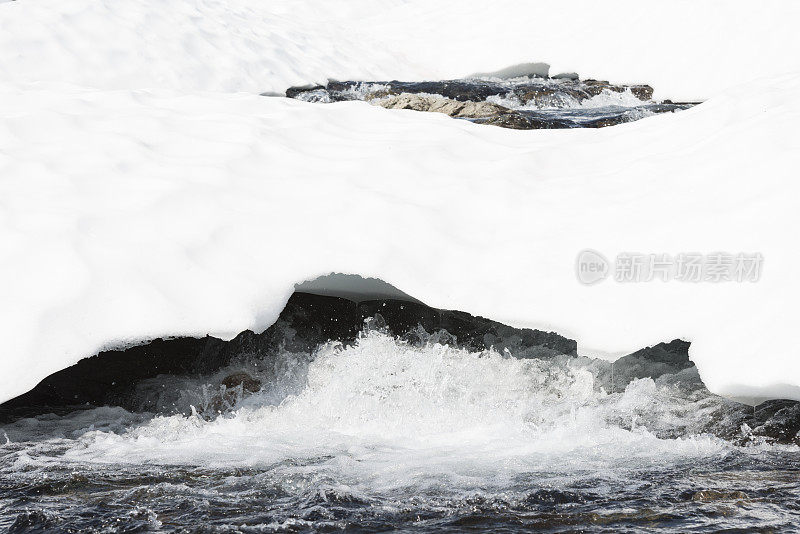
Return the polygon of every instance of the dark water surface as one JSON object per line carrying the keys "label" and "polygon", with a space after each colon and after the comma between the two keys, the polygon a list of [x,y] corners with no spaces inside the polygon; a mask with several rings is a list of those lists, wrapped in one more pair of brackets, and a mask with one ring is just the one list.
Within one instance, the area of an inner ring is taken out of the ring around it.
{"label": "dark water surface", "polygon": [[[43,531],[118,532],[185,530],[197,532],[328,531],[344,529],[369,532],[392,529],[414,531],[467,530],[568,532],[572,531],[599,532],[630,530],[677,532],[776,532],[796,530],[800,519],[800,474],[793,454],[772,451],[755,454],[731,452],[699,465],[681,461],[669,466],[614,467],[614,477],[579,468],[573,472],[521,471],[513,474],[504,485],[496,486],[491,481],[455,492],[445,477],[421,488],[415,485],[400,490],[367,492],[352,489],[346,480],[327,474],[335,458],[282,462],[271,467],[213,469],[179,466],[97,466],[57,461],[47,469],[36,467],[8,470],[15,447],[5,448],[0,486],[3,496],[0,526],[13,532]],[[55,444],[45,454],[59,454]]]}

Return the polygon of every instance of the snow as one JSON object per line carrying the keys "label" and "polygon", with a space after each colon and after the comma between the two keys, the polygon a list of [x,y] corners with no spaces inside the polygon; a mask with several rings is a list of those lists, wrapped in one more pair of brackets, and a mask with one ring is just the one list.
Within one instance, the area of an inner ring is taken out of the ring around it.
{"label": "snow", "polygon": [[538,2],[521,7],[516,0],[498,0],[490,6],[453,0],[342,0],[325,2],[277,0],[263,3],[255,0],[146,0],[123,2],[115,0],[22,0],[5,4],[0,13],[0,80],[68,83],[102,89],[164,88],[184,91],[283,92],[288,86],[337,79],[437,79],[462,77],[474,73],[502,72],[509,75],[542,70],[536,63],[549,63],[551,74],[571,72],[619,83],[648,83],[656,87],[656,97],[688,100],[708,98],[724,89],[755,78],[800,70],[796,21],[800,19],[800,4],[791,0],[778,0],[766,6],[752,2],[673,0],[667,9],[657,0],[615,0],[612,4],[590,0],[572,0],[567,7]]}
{"label": "snow", "polygon": [[[0,5],[0,317],[0,401],[19,395],[48,375],[104,348],[165,335],[216,335],[229,338],[247,327],[258,331],[273,323],[296,283],[335,271],[379,278],[430,305],[467,311],[518,326],[549,328],[578,341],[581,352],[620,354],[678,337],[692,341],[691,355],[710,389],[730,396],[800,398],[800,360],[794,341],[794,307],[800,295],[796,246],[800,103],[800,42],[790,26],[800,8],[794,2],[775,3],[770,10],[748,3],[673,3],[666,14],[649,2],[616,2],[616,10],[590,2],[483,10],[454,3],[388,2],[337,3],[174,0],[140,2],[21,0]],[[259,95],[293,85],[334,78],[447,78],[538,61],[551,63],[551,72],[572,71],[613,81],[652,83],[659,97],[710,100],[690,110],[600,130],[514,131],[471,124],[439,115],[377,108],[361,102],[321,105]],[[758,283],[602,283],[590,287],[579,284],[572,269],[577,254],[588,247],[612,257],[619,252],[761,252],[766,262]]]}

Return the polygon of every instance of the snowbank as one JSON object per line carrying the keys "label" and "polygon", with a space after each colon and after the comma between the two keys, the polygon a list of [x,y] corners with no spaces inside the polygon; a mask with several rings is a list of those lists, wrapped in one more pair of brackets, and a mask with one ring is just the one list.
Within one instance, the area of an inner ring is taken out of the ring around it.
{"label": "snowbank", "polygon": [[568,5],[500,0],[489,5],[457,1],[394,0],[286,1],[227,0],[223,2],[200,0],[23,0],[4,4],[0,16],[0,79],[21,82],[65,82],[102,89],[163,88],[188,91],[281,92],[292,85],[336,79],[441,79],[497,71],[513,65],[540,62],[551,64],[551,73],[567,72],[619,82],[648,83],[656,87],[656,97],[688,100],[708,98],[723,89],[759,77],[800,70],[800,37],[796,31],[800,5],[792,0],[775,1],[765,5],[752,2],[674,0],[667,5],[657,0],[572,0]]}
{"label": "snowbank", "polygon": [[[378,277],[432,306],[465,310],[514,325],[550,328],[578,340],[580,349],[620,353],[678,337],[693,341],[691,354],[711,390],[732,395],[800,397],[800,362],[793,340],[793,309],[800,296],[795,246],[800,75],[776,76],[779,71],[799,68],[797,37],[786,33],[797,7],[787,2],[767,11],[748,4],[672,5],[669,13],[658,13],[650,2],[618,3],[619,11],[576,1],[556,14],[541,7],[455,12],[403,2],[311,5],[251,2],[140,2],[23,0],[0,5],[0,242],[0,336],[0,401],[28,390],[43,377],[107,346],[164,335],[207,334],[229,337],[246,328],[263,329],[275,319],[296,283],[333,271]],[[386,110],[357,102],[320,105],[250,94],[328,77],[450,77],[533,60],[547,60],[558,70],[655,85],[661,96],[713,98],[692,110],[601,130],[519,132],[480,126],[432,114]],[[605,283],[587,288],[576,281],[573,266],[577,253],[587,247],[612,256],[620,252],[762,252],[766,261],[761,282],[748,284]],[[771,78],[741,83],[755,73]]]}

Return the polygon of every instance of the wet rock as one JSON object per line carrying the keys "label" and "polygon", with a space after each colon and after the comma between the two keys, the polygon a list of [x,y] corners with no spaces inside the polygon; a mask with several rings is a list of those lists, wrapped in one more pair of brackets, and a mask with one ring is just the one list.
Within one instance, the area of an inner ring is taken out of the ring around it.
{"label": "wet rock", "polygon": [[800,445],[800,402],[788,400],[771,400],[760,404],[753,409],[752,417],[744,420],[752,428],[752,435],[764,437],[779,443]]}
{"label": "wet rock", "polygon": [[587,121],[583,123],[583,127],[590,128],[602,128],[622,124],[630,121],[624,114],[620,114],[610,117],[605,117],[595,120]]}
{"label": "wet rock", "polygon": [[[485,119],[473,121],[477,123],[497,126],[505,128],[523,130],[538,129],[534,121],[523,115],[518,113],[508,113]],[[546,123],[543,123],[544,127],[546,127]]]}
{"label": "wet rock", "polygon": [[571,84],[562,83],[546,85],[541,84],[533,85],[522,85],[514,89],[515,95],[523,105],[532,105],[541,108],[549,107],[554,108],[567,106],[572,103],[579,103],[590,96],[587,92]]}
{"label": "wet rock", "polygon": [[569,504],[584,504],[596,500],[595,496],[591,494],[584,494],[554,489],[540,489],[526,496],[524,502],[529,505],[550,505],[555,506]]}
{"label": "wet rock", "polygon": [[[645,348],[620,358],[613,362],[600,359],[588,359],[584,362],[594,375],[596,387],[601,388],[610,393],[621,393],[635,379],[651,378],[657,385],[668,386],[681,390],[685,395],[713,396],[705,387],[694,364],[689,358],[688,351],[690,343],[682,340],[674,340],[668,343],[661,343],[654,346]],[[738,430],[740,423],[732,420],[727,422],[725,428]],[[738,403],[730,402],[737,407],[742,406]]]}
{"label": "wet rock", "polygon": [[660,343],[652,347],[645,348],[618,359],[614,363],[614,370],[615,378],[621,384],[626,384],[635,379],[650,377],[654,379],[667,374],[675,374],[689,368],[694,367],[694,363],[690,361],[688,351],[691,343],[677,339],[667,343]]}
{"label": "wet rock", "polygon": [[579,80],[579,76],[578,74],[573,72],[568,72],[570,73],[560,73],[552,76],[552,79],[557,80],[564,79],[566,80],[577,81]]}
{"label": "wet rock", "polygon": [[285,95],[289,98],[295,99],[302,94],[315,91],[325,90],[326,88],[320,85],[315,85],[311,86],[304,86],[292,87],[286,90]]}
{"label": "wet rock", "polygon": [[596,96],[611,85],[609,82],[604,80],[587,79],[582,81],[583,86],[585,91],[592,96]]}
{"label": "wet rock", "polygon": [[[484,101],[489,97],[508,94],[511,90],[503,84],[478,80],[450,80],[438,81],[406,82],[394,81],[357,82],[351,81],[331,81],[323,88],[329,93],[332,100],[337,101],[363,99],[364,95],[372,93],[376,95],[398,95],[404,93],[437,95],[454,100],[475,102]],[[290,91],[295,99],[305,91],[318,90],[319,86],[294,87],[287,90],[287,97]]]}
{"label": "wet rock", "polygon": [[589,79],[582,82],[584,89],[589,95],[594,96],[601,94],[604,90],[612,92],[621,93],[629,90],[635,96],[640,100],[647,101],[651,99],[654,91],[652,87],[646,84],[626,85],[616,85],[604,80],[597,80]]}
{"label": "wet rock", "polygon": [[388,109],[406,109],[411,110],[443,113],[452,117],[463,118],[486,118],[509,113],[509,109],[502,106],[486,102],[464,102],[436,96],[403,93],[396,96],[373,100],[372,103]]}
{"label": "wet rock", "polygon": [[[269,360],[282,349],[294,352],[310,352],[323,343],[334,340],[351,345],[364,326],[364,320],[380,314],[387,330],[395,335],[409,337],[417,336],[419,327],[430,333],[445,329],[452,334],[453,344],[480,350],[496,344],[518,351],[523,358],[535,355],[575,354],[576,343],[555,333],[510,328],[500,323],[461,312],[435,309],[418,302],[393,299],[380,299],[357,301],[346,298],[296,292],[291,297],[275,324],[259,334],[246,330],[228,342],[213,337],[197,338],[158,339],[139,346],[121,350],[105,351],[49,376],[29,392],[0,405],[0,422],[53,411],[60,412],[95,406],[114,405],[135,411],[140,408],[135,384],[160,375],[201,376],[212,374],[243,355]],[[255,378],[236,373],[222,380],[227,389],[241,385],[245,391],[256,391],[261,387]]]}
{"label": "wet rock", "polygon": [[632,86],[628,86],[632,94],[641,100],[646,101],[652,99],[653,94],[654,90],[651,86],[647,85],[636,85]]}
{"label": "wet rock", "polygon": [[52,532],[57,529],[59,522],[59,518],[55,513],[35,509],[20,513],[16,518],[13,524],[8,527],[9,534],[36,532]]}
{"label": "wet rock", "polygon": [[221,380],[221,384],[225,386],[229,389],[233,389],[241,385],[243,390],[244,391],[252,393],[258,392],[261,388],[262,384],[260,380],[251,376],[245,372],[239,372],[227,376]]}
{"label": "wet rock", "polygon": [[204,409],[199,415],[208,418],[212,418],[218,414],[234,409],[239,402],[248,394],[255,393],[260,391],[262,384],[260,380],[245,372],[241,371],[229,375],[223,378],[220,382],[219,391],[211,397]]}
{"label": "wet rock", "polygon": [[555,333],[529,329],[517,329],[489,319],[454,310],[442,310],[429,307],[423,304],[390,299],[361,302],[358,307],[359,315],[361,321],[375,316],[390,333],[414,341],[423,341],[427,334],[439,333],[439,339],[448,344],[472,350],[484,350],[492,348],[500,352],[508,351],[516,357],[526,358],[535,357],[552,357],[558,355],[573,355],[577,353],[577,343]]}
{"label": "wet rock", "polygon": [[566,121],[553,118],[538,117],[531,113],[511,112],[484,119],[477,119],[473,121],[477,123],[498,126],[511,129],[529,130],[534,129],[556,129],[571,128],[575,126]]}
{"label": "wet rock", "polygon": [[754,407],[730,400],[724,402],[725,410],[721,412],[715,424],[708,431],[723,438],[741,445],[764,442],[778,444],[789,444],[800,445],[800,402],[783,399],[766,401]]}
{"label": "wet rock", "polygon": [[739,501],[748,500],[749,498],[747,494],[741,491],[731,491],[706,489],[708,490],[701,490],[696,492],[692,495],[691,500],[703,502],[726,501]]}
{"label": "wet rock", "polygon": [[401,82],[395,81],[385,82],[390,91],[397,93],[423,93],[439,95],[452,100],[477,102],[484,101],[489,97],[506,95],[511,91],[508,87],[500,83],[489,82],[480,80],[446,80],[444,81],[409,82]]}

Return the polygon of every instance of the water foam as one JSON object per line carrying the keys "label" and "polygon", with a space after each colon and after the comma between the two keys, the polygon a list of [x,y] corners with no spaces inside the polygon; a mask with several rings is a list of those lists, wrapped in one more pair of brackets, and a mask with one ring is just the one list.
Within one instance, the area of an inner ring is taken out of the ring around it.
{"label": "water foam", "polygon": [[[74,438],[62,458],[77,462],[173,464],[221,466],[268,466],[287,461],[314,461],[323,458],[337,469],[366,477],[368,471],[388,485],[399,476],[398,467],[417,476],[480,472],[482,476],[550,468],[562,462],[585,466],[670,462],[724,454],[732,446],[717,438],[691,432],[701,427],[715,407],[707,398],[695,399],[682,396],[674,388],[646,379],[634,381],[622,392],[611,394],[596,386],[592,373],[575,359],[552,361],[515,358],[492,351],[472,352],[433,342],[417,347],[377,331],[363,335],[354,346],[325,345],[313,357],[283,354],[284,358],[259,372],[275,377],[277,367],[285,370],[259,393],[241,400],[234,410],[210,419],[201,416],[196,405],[191,414],[160,415],[122,431],[117,427],[85,428],[69,435]],[[681,437],[669,440],[662,435],[677,428]]]}
{"label": "water foam", "polygon": [[[598,110],[602,109],[631,108],[632,111],[650,102],[644,101],[635,96],[629,88],[621,92],[604,89],[596,95],[580,100],[566,93],[557,93],[542,101],[531,100],[526,103],[522,103],[517,95],[510,93],[503,95],[496,95],[488,97],[486,101],[515,110],[539,111],[554,110]],[[638,116],[631,119],[634,120],[655,114],[651,112],[647,115]]]}

